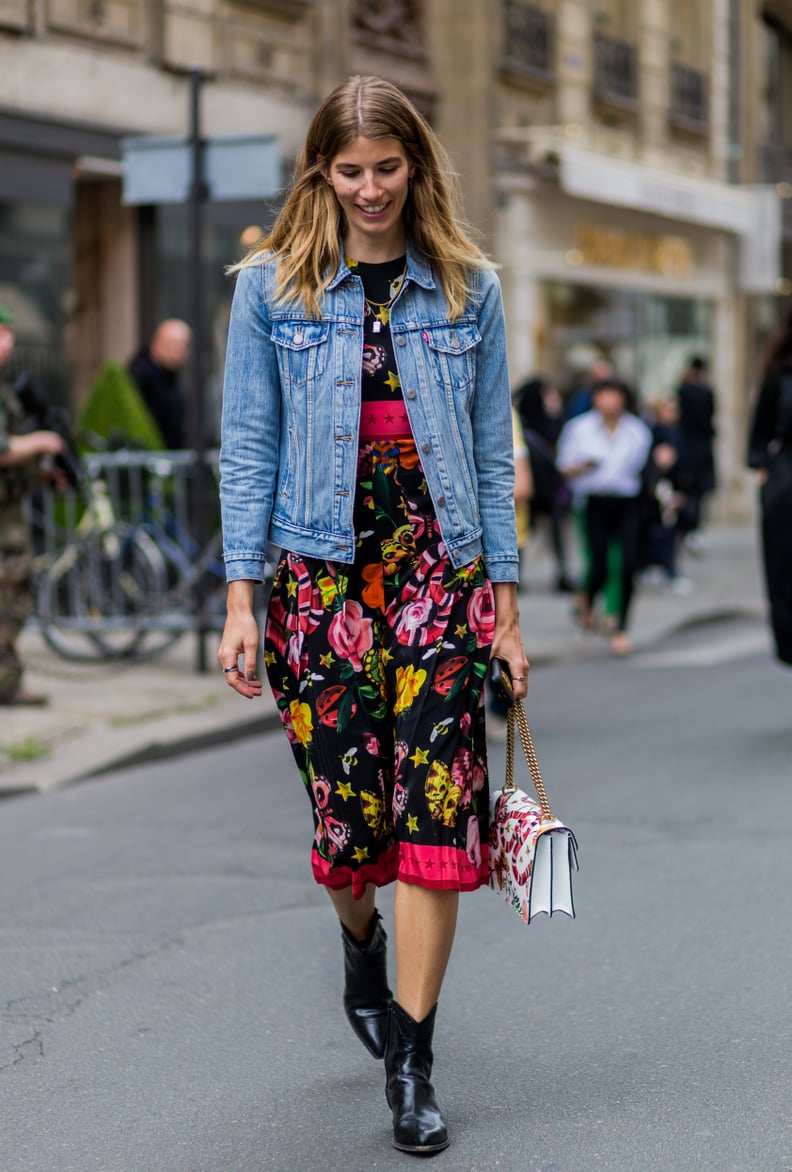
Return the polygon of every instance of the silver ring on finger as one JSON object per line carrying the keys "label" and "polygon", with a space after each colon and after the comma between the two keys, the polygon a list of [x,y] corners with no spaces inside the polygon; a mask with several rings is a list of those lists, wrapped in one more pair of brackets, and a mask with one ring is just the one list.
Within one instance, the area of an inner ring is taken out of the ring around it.
{"label": "silver ring on finger", "polygon": [[225,675],[232,672],[239,672],[239,668],[235,665],[224,667],[223,666],[222,670]]}

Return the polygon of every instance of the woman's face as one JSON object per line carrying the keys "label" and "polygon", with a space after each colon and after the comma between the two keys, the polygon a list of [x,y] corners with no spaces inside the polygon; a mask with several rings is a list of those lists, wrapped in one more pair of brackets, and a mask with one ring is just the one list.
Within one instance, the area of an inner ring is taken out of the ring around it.
{"label": "woman's face", "polygon": [[404,251],[405,241],[402,212],[408,196],[409,184],[414,168],[410,165],[402,144],[395,138],[367,138],[359,137],[335,155],[324,174],[333,189],[345,216],[344,242],[346,250],[354,259],[373,262],[395,258]]}

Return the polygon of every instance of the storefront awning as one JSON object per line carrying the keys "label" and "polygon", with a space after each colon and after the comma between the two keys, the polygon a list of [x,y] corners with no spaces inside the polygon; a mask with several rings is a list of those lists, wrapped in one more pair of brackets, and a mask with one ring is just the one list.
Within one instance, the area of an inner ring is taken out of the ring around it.
{"label": "storefront awning", "polygon": [[739,286],[743,291],[755,293],[775,292],[780,273],[782,231],[780,201],[773,186],[746,187],[677,174],[596,153],[564,142],[559,149],[561,188],[569,195],[614,206],[620,206],[735,234],[739,241]]}

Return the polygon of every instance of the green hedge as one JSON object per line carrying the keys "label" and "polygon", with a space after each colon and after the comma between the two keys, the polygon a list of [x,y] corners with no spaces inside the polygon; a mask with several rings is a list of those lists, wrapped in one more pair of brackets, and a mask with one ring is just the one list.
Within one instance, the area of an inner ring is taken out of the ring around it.
{"label": "green hedge", "polygon": [[146,450],[163,450],[166,446],[159,429],[134,381],[124,367],[115,362],[107,362],[102,368],[77,421],[77,431],[81,447],[83,451],[112,450],[127,447]]}

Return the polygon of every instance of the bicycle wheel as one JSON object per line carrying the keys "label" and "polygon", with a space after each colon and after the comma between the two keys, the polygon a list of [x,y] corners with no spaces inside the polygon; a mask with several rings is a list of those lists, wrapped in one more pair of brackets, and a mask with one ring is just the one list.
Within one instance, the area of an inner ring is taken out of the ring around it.
{"label": "bicycle wheel", "polygon": [[91,660],[134,656],[146,635],[151,618],[165,589],[165,566],[156,546],[146,534],[124,523],[118,523],[108,532],[94,534],[65,549],[39,578],[37,591],[38,613],[42,634],[49,646],[66,659]]}

